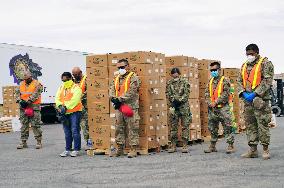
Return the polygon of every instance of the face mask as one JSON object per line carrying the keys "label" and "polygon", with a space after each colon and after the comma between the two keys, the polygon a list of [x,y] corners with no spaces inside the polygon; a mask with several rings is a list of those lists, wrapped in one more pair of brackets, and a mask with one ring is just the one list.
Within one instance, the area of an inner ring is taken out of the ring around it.
{"label": "face mask", "polygon": [[219,74],[218,71],[212,71],[211,74],[211,76],[215,78],[216,76],[217,78]]}
{"label": "face mask", "polygon": [[247,61],[251,63],[255,61],[256,57],[252,55],[248,55],[247,57]]}
{"label": "face mask", "polygon": [[64,88],[68,89],[69,87],[70,89],[73,83],[73,81],[71,80],[64,82]]}
{"label": "face mask", "polygon": [[26,83],[29,84],[32,82],[32,78],[30,78],[26,80]]}
{"label": "face mask", "polygon": [[124,75],[127,71],[124,69],[119,69],[119,71],[118,71],[120,75]]}
{"label": "face mask", "polygon": [[80,81],[82,77],[80,76],[74,76],[74,77],[76,81]]}

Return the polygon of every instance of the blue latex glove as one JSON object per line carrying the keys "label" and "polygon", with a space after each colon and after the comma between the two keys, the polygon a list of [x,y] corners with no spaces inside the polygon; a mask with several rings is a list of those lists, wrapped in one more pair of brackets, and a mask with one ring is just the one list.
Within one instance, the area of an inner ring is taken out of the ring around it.
{"label": "blue latex glove", "polygon": [[247,96],[248,97],[250,93],[248,92],[244,92],[243,91],[242,96],[245,100],[247,100]]}
{"label": "blue latex glove", "polygon": [[250,93],[246,99],[248,102],[253,102],[253,100],[256,96],[256,93],[254,92],[252,93]]}

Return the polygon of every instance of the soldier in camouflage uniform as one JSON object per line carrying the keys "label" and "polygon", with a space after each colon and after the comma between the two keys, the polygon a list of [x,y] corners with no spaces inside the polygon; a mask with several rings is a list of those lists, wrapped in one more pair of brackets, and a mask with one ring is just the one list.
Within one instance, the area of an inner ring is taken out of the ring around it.
{"label": "soldier in camouflage uniform", "polygon": [[85,139],[87,145],[87,149],[89,149],[89,147],[87,143],[89,138],[89,134],[88,117],[87,99],[87,85],[86,81],[87,77],[83,75],[81,69],[78,67],[74,67],[72,70],[72,74],[74,78],[75,81],[74,81],[82,90],[82,97],[81,101],[83,106],[81,117],[80,126],[82,130],[84,138],[84,141]]}
{"label": "soldier in camouflage uniform", "polygon": [[205,91],[205,99],[208,106],[208,127],[211,134],[211,143],[208,149],[203,151],[206,153],[217,152],[216,145],[218,138],[219,123],[223,124],[224,133],[228,146],[226,152],[228,154],[234,152],[234,138],[232,134],[232,127],[233,119],[232,113],[230,110],[229,102],[230,94],[230,89],[231,85],[229,79],[221,75],[221,68],[219,62],[212,62],[210,65],[210,71],[212,77]]}
{"label": "soldier in camouflage uniform", "polygon": [[264,58],[259,55],[259,47],[255,44],[249,44],[246,48],[247,61],[243,64],[238,80],[238,91],[239,95],[244,101],[244,118],[247,129],[246,130],[248,141],[248,145],[250,146],[250,150],[246,153],[242,155],[242,157],[249,158],[254,158],[258,156],[257,146],[259,142],[263,145],[263,159],[266,160],[270,158],[270,155],[268,147],[270,143],[270,138],[269,125],[272,116],[271,111],[271,106],[270,101],[271,97],[269,91],[272,85],[274,74],[274,67],[272,63],[266,57]]}
{"label": "soldier in camouflage uniform", "polygon": [[[15,95],[17,102],[20,106],[20,120],[22,125],[21,130],[21,141],[22,141],[17,147],[17,149],[20,149],[27,148],[27,142],[29,135],[29,126],[31,125],[34,135],[35,139],[37,140],[36,149],[38,149],[42,148],[42,142],[41,144],[42,136],[42,131],[40,127],[41,121],[40,105],[41,101],[41,93],[43,92],[43,88],[41,84],[36,80],[33,79],[31,74],[30,72],[26,72],[25,74],[24,72],[24,79],[25,80],[20,83],[20,88],[15,91]],[[33,116],[29,117],[29,116],[25,114],[25,109],[30,106],[33,110]]]}
{"label": "soldier in camouflage uniform", "polygon": [[[139,123],[140,117],[138,113],[139,105],[139,89],[141,82],[138,77],[135,73],[130,71],[129,63],[126,59],[122,59],[117,62],[118,73],[119,73],[112,83],[110,87],[110,98],[113,104],[115,109],[117,109],[116,118],[117,121],[115,137],[116,135],[116,142],[118,146],[117,153],[109,155],[112,156],[118,156],[123,155],[123,151],[125,143],[126,135],[129,137],[128,138],[130,147],[130,151],[127,157],[132,158],[137,156],[137,147],[139,144]],[[122,104],[126,104],[133,110],[134,114],[132,117],[125,116],[122,112],[118,110]],[[126,133],[126,130],[128,130],[127,134]]]}
{"label": "soldier in camouflage uniform", "polygon": [[167,98],[170,104],[170,122],[171,126],[170,139],[170,147],[168,151],[170,153],[176,152],[176,146],[178,139],[178,135],[177,137],[178,131],[179,119],[181,119],[182,125],[182,136],[183,142],[182,153],[188,153],[188,144],[187,146],[189,139],[189,127],[192,120],[188,101],[190,92],[190,87],[189,83],[187,79],[180,76],[180,70],[177,68],[173,68],[171,71],[172,79],[168,81],[166,89],[166,92]]}

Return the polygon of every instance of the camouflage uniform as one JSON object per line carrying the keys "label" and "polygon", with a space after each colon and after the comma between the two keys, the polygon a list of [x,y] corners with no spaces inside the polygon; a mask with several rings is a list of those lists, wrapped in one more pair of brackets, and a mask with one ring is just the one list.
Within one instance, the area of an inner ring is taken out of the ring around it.
{"label": "camouflage uniform", "polygon": [[[88,120],[88,116],[87,99],[87,83],[85,79],[85,90],[83,94],[82,93],[82,97],[81,101],[83,106],[82,111],[80,123],[80,126],[82,130],[85,141],[86,141],[86,143],[89,138],[89,131]],[[82,80],[78,81],[75,80],[75,83],[80,86],[80,81]]]}
{"label": "camouflage uniform", "polygon": [[[139,144],[139,123],[140,117],[138,113],[139,105],[139,88],[141,84],[141,82],[137,76],[136,74],[133,74],[130,79],[130,84],[129,89],[126,94],[122,95],[124,96],[119,97],[121,102],[128,105],[133,109],[134,113],[133,117],[125,117],[121,112],[117,110],[116,115],[116,119],[117,121],[115,137],[116,137],[116,143],[120,145],[125,145],[126,131],[127,129],[128,131],[127,135],[129,139],[129,145],[132,146],[138,146]],[[113,81],[110,88],[110,98],[115,97],[116,97],[116,93],[114,81]],[[120,76],[119,85],[123,85],[124,81],[129,73],[128,71],[127,73],[122,76]]]}
{"label": "camouflage uniform", "polygon": [[[228,144],[233,144],[234,142],[234,138],[232,134],[232,113],[230,110],[229,102],[230,90],[231,85],[229,79],[225,77],[223,83],[223,91],[221,95],[217,100],[216,103],[216,107],[213,108],[209,107],[208,110],[208,127],[211,134],[211,142],[216,143],[218,139],[218,133],[219,125],[220,121],[223,126],[224,132],[225,137]],[[210,106],[212,102],[211,101],[209,89],[210,85],[209,83],[205,91],[205,95],[206,103]],[[213,91],[215,90],[221,78],[221,76],[213,79]],[[221,105],[220,104],[224,105],[221,107],[217,107],[217,105]]]}
{"label": "camouflage uniform", "polygon": [[[271,105],[270,100],[271,98],[269,90],[272,85],[274,73],[274,67],[271,61],[265,58],[261,66],[261,78],[262,80],[260,84],[254,91],[257,95],[251,104],[244,100],[244,118],[247,129],[246,130],[247,137],[248,141],[248,145],[253,146],[257,146],[260,140],[262,145],[268,146],[270,143],[270,138],[269,125],[272,116],[271,111]],[[250,84],[248,83],[246,89],[243,88],[243,80],[240,72],[238,80],[238,91],[239,95],[245,91],[251,91]],[[255,61],[251,63],[247,62],[247,73],[249,74],[252,69],[256,63],[259,59],[259,56]]]}
{"label": "camouflage uniform", "polygon": [[[25,115],[24,114],[24,109],[20,107],[20,120],[22,125],[21,130],[21,140],[23,141],[27,141],[29,136],[29,126],[31,123],[31,127],[32,127],[35,139],[40,140],[42,139],[42,131],[40,127],[41,121],[40,104],[30,104],[34,111],[34,116],[32,117],[28,117]],[[33,102],[37,100],[43,91],[43,87],[40,83],[36,88],[36,91],[30,96],[28,101],[32,103]],[[20,92],[19,87],[15,92],[16,99],[19,103],[20,99]]]}
{"label": "camouflage uniform", "polygon": [[182,139],[187,142],[189,139],[189,126],[192,120],[192,118],[190,112],[190,108],[188,102],[190,91],[190,86],[188,80],[184,78],[180,77],[179,76],[178,80],[173,79],[169,80],[167,84],[166,91],[167,98],[171,104],[176,100],[182,104],[179,107],[175,109],[173,114],[170,114],[170,122],[171,126],[170,139],[171,143],[176,144],[177,144],[178,138],[178,129],[179,119],[181,119],[182,127]]}

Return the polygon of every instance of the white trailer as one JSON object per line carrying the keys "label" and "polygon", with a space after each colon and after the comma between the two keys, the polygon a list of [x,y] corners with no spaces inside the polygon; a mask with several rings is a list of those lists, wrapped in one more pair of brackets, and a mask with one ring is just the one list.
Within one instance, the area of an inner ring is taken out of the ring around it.
{"label": "white trailer", "polygon": [[[20,55],[24,56],[28,55],[32,62],[37,64],[41,69],[42,76],[38,77],[38,79],[42,84],[44,88],[42,95],[42,112],[43,120],[48,120],[52,122],[52,119],[55,115],[55,111],[53,107],[56,92],[61,83],[61,73],[71,71],[74,66],[82,67],[80,68],[85,72],[85,67],[86,57],[87,53],[82,52],[48,48],[28,46],[0,43],[0,86],[5,86],[16,85],[14,77],[10,73],[10,69],[9,65],[12,58]],[[2,89],[0,89],[0,104],[3,104]]]}

